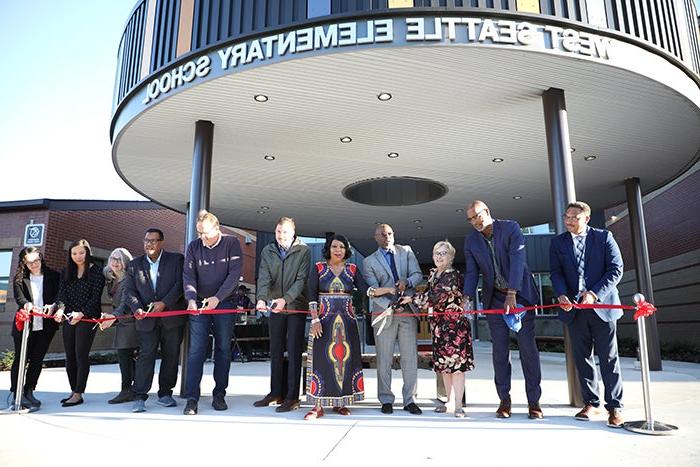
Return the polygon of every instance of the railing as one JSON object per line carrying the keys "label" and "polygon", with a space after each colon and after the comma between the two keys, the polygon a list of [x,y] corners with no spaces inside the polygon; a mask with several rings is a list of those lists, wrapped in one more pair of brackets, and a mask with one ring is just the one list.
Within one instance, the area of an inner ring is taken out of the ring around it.
{"label": "railing", "polygon": [[[405,6],[408,2],[401,0],[139,0],[127,22],[119,48],[114,101],[115,108],[134,87],[155,71],[166,66],[185,53],[202,49],[213,44],[264,30],[291,25],[324,16],[371,13],[398,7],[420,9],[425,12],[463,11],[466,15],[505,12],[512,14],[532,14],[576,22],[604,30],[618,32],[659,49],[680,61],[696,75],[700,75],[700,52],[697,13],[694,0],[413,0],[413,6]],[[178,37],[184,32],[189,37]],[[183,29],[181,22],[187,23]]]}

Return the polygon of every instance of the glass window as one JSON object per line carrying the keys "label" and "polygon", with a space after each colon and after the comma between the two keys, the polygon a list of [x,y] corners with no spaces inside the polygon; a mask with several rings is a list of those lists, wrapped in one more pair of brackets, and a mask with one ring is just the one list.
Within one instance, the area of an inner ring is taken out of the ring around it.
{"label": "glass window", "polygon": [[4,312],[6,307],[7,298],[9,283],[9,279],[12,257],[12,251],[0,251],[0,312]]}
{"label": "glass window", "polygon": [[[542,305],[547,305],[555,303],[554,291],[552,285],[550,275],[547,273],[539,273],[540,282],[541,298]],[[558,311],[558,308],[550,308],[552,309],[540,310],[539,314],[546,315],[556,315]]]}

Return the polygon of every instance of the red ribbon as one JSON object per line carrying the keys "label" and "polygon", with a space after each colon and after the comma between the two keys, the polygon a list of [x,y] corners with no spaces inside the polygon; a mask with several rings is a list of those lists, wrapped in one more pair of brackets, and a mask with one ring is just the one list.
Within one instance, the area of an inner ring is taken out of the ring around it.
{"label": "red ribbon", "polygon": [[15,318],[15,326],[18,331],[23,331],[25,324],[25,322],[29,320],[29,315],[22,313],[21,314],[22,309],[16,313]]}
{"label": "red ribbon", "polygon": [[[578,309],[610,309],[635,310],[634,319],[651,316],[658,309],[652,304],[643,300],[638,306],[607,304],[583,304],[571,303],[572,307]],[[144,318],[160,318],[187,315],[212,314],[232,314],[245,313],[258,310],[254,309],[224,309],[202,310],[174,310],[158,312],[148,312]],[[505,314],[505,309],[485,309],[481,310],[452,311],[427,313],[394,313],[393,316],[437,316],[471,314]],[[529,306],[511,309],[510,314],[526,311],[559,308],[559,304]],[[124,315],[111,318],[83,318],[79,321],[91,323],[99,323],[112,320],[127,319],[133,319],[134,315]],[[15,323],[17,329],[21,331],[28,317],[17,312]],[[310,314],[309,310],[292,310],[286,309],[279,312],[289,314]],[[50,319],[54,316],[31,311],[29,315]],[[380,313],[372,313],[373,316]]]}
{"label": "red ribbon", "polygon": [[637,305],[635,314],[634,315],[634,319],[637,320],[640,318],[645,318],[650,316],[654,314],[658,309],[652,304],[643,300],[642,302]]}

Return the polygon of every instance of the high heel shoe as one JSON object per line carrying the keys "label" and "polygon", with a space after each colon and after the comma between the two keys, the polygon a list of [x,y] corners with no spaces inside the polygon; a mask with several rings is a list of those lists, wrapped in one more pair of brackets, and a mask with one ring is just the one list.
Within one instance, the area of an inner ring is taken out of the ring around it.
{"label": "high heel shoe", "polygon": [[315,406],[304,416],[304,420],[309,420],[321,418],[325,414],[323,408],[319,406]]}

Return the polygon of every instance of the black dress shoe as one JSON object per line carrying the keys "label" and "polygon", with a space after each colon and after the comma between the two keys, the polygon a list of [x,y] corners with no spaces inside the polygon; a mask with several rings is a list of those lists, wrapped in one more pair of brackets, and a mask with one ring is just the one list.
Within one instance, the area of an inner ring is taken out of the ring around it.
{"label": "black dress shoe", "polygon": [[422,415],[422,411],[415,403],[411,403],[406,406],[404,406],[403,410],[407,411],[414,415]]}
{"label": "black dress shoe", "polygon": [[63,407],[69,407],[76,406],[82,404],[83,404],[84,401],[82,397],[76,401],[73,401],[67,400],[64,402],[62,404]]}
{"label": "black dress shoe", "polygon": [[283,402],[283,401],[282,397],[274,396],[273,396],[269,394],[262,399],[254,402],[253,406],[256,407],[266,407],[273,404],[279,404]]}
{"label": "black dress shoe", "polygon": [[196,400],[192,399],[188,400],[184,409],[183,412],[184,415],[196,415],[198,412],[198,404]]}
{"label": "black dress shoe", "polygon": [[69,400],[72,396],[74,394],[72,394],[66,397],[61,399],[60,402],[62,404]]}
{"label": "black dress shoe", "polygon": [[217,395],[213,397],[212,406],[215,410],[219,411],[223,411],[228,409],[228,407],[224,399],[224,395]]}
{"label": "black dress shoe", "polygon": [[40,401],[34,397],[33,392],[32,390],[26,390],[24,394],[24,398],[30,403],[31,407],[37,407],[37,408],[41,406],[41,401]]}
{"label": "black dress shoe", "polygon": [[393,408],[392,404],[386,403],[381,405],[381,412],[384,414],[392,414],[393,412]]}
{"label": "black dress shoe", "polygon": [[285,400],[277,407],[275,411],[278,413],[283,413],[288,412],[299,409],[300,405],[300,401],[297,399],[293,400]]}

